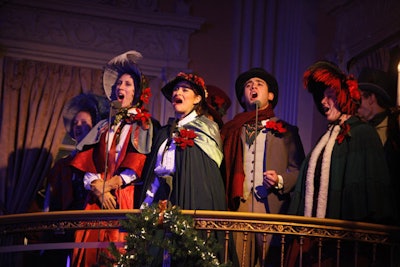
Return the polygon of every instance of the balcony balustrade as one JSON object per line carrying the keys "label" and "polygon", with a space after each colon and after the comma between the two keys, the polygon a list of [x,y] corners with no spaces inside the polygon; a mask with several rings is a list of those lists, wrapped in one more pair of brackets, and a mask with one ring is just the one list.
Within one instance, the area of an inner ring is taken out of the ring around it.
{"label": "balcony balustrade", "polygon": [[[359,246],[369,248],[368,258],[368,266],[378,266],[382,260],[381,256],[385,254],[385,266],[400,266],[400,227],[351,221],[311,218],[306,217],[275,214],[246,213],[240,212],[192,210],[182,210],[182,214],[191,215],[194,219],[196,229],[210,233],[214,231],[221,231],[225,233],[226,241],[224,245],[225,251],[225,261],[229,260],[227,255],[229,240],[231,232],[243,232],[246,236],[255,233],[262,233],[265,237],[269,234],[274,234],[279,236],[281,247],[280,254],[281,266],[285,266],[284,261],[287,251],[287,245],[289,241],[298,240],[301,258],[303,254],[303,246],[306,240],[312,240],[317,243],[317,256],[318,262],[316,266],[324,266],[321,258],[326,244],[334,244],[336,256],[335,266],[341,266],[341,252],[350,245],[352,249],[351,254],[353,258],[354,266],[363,266],[358,260]],[[0,257],[14,253],[22,254],[31,251],[55,249],[88,248],[108,247],[110,243],[104,242],[77,243],[71,242],[48,243],[32,242],[30,236],[34,237],[35,233],[52,232],[61,236],[67,232],[79,229],[91,229],[120,228],[120,220],[125,220],[127,214],[139,214],[139,210],[102,210],[98,211],[79,211],[45,212],[18,214],[0,216]],[[246,253],[246,241],[244,243],[242,252]],[[297,266],[305,266],[301,259]],[[122,243],[116,246],[123,246],[123,241]]]}

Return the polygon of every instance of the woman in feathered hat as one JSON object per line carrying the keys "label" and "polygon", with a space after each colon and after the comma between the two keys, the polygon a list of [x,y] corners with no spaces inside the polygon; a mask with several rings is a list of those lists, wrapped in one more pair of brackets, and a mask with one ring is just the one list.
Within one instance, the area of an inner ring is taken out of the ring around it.
{"label": "woman in feathered hat", "polygon": [[[136,62],[142,57],[138,51],[129,51],[110,60],[106,66],[103,77],[103,85],[106,94],[111,101],[114,108],[119,108],[118,113],[112,118],[110,126],[107,120],[100,121],[84,139],[78,145],[79,152],[71,164],[75,168],[85,172],[84,181],[85,188],[89,191],[88,199],[85,208],[86,210],[109,209],[134,209],[134,202],[135,182],[140,180],[146,156],[150,151],[153,132],[153,124],[149,113],[143,108],[143,104],[148,102],[151,90],[146,86],[145,79]],[[108,241],[113,242],[124,241],[124,234],[116,230],[103,230],[96,230],[76,231],[76,242],[101,241]],[[94,249],[74,249],[73,266],[90,266],[101,261],[98,251]]]}
{"label": "woman in feathered hat", "polygon": [[206,99],[208,94],[204,81],[201,77],[195,74],[181,72],[160,90],[171,104],[175,112],[175,118],[171,118],[168,123],[160,129],[155,139],[152,151],[145,166],[144,175],[145,182],[142,208],[162,200],[169,200],[172,205],[177,205],[183,209],[196,210],[226,210],[223,181],[219,169],[222,160],[221,141],[217,123],[207,117],[208,110]]}
{"label": "woman in feathered hat", "polygon": [[[67,156],[62,158],[55,162],[47,177],[46,194],[44,204],[44,211],[52,211],[79,210],[83,209],[87,193],[83,185],[83,179],[84,173],[71,167],[70,164],[78,151],[74,150]],[[68,101],[63,111],[63,119],[65,128],[70,137],[78,143],[83,139],[97,122],[107,117],[109,101],[104,97],[98,96],[91,94],[80,94]],[[67,257],[71,255],[71,250],[49,250],[44,252],[42,259],[43,266],[53,266],[55,262],[65,266],[67,262]],[[73,242],[73,235],[68,232],[64,235],[57,235],[47,234],[43,237],[49,242],[60,241],[69,242]]]}
{"label": "woman in feathered hat", "polygon": [[[381,143],[374,129],[354,116],[360,103],[360,94],[357,82],[352,76],[347,76],[333,63],[326,61],[318,61],[309,67],[304,74],[304,85],[312,95],[319,111],[325,116],[328,122],[327,132],[321,137],[303,163],[299,175],[289,210],[289,214],[301,215],[309,217],[326,218],[379,223],[390,223],[394,209],[393,205],[388,172]],[[337,255],[327,253],[328,257]],[[347,254],[343,249],[341,255]],[[347,256],[348,260],[353,258]]]}

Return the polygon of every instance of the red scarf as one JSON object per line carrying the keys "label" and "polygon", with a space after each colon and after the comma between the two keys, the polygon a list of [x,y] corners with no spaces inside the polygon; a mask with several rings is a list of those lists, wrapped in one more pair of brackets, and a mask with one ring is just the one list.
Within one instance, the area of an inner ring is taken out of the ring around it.
{"label": "red scarf", "polygon": [[[230,121],[225,124],[221,130],[221,135],[223,142],[223,148],[225,163],[225,170],[226,196],[230,208],[235,209],[239,208],[234,205],[234,199],[243,196],[243,183],[245,178],[243,166],[243,146],[240,138],[243,125],[247,123],[255,123],[256,111],[251,111],[249,112],[244,112],[237,115]],[[271,104],[267,108],[258,112],[258,119],[259,121],[268,119],[275,116]]]}

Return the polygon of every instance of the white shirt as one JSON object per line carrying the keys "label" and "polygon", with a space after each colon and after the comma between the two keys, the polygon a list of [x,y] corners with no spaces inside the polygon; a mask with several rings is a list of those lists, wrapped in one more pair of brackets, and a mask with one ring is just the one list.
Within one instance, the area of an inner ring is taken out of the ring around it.
{"label": "white shirt", "polygon": [[[159,148],[157,156],[157,160],[154,171],[156,175],[161,176],[174,173],[175,171],[175,153],[176,145],[173,139],[170,142],[169,147],[166,147],[169,139],[166,139]],[[186,124],[196,119],[197,113],[193,111],[182,119],[177,122],[177,128],[182,127]]]}
{"label": "white shirt", "polygon": [[[131,138],[128,136],[131,125],[127,123],[121,130],[119,142],[116,144],[116,148],[115,163],[119,159],[120,153],[125,142],[126,138]],[[122,179],[124,184],[129,184],[137,179],[137,175],[135,171],[130,169],[126,169],[119,174]],[[83,180],[85,189],[90,190],[91,188],[91,184],[94,180],[101,179],[101,173],[94,173],[86,172]],[[109,152],[112,144],[112,141],[115,135],[116,129],[121,125],[121,121],[117,125],[113,126],[107,134],[106,138],[108,145],[108,150]],[[138,114],[136,108],[128,109],[128,114]]]}

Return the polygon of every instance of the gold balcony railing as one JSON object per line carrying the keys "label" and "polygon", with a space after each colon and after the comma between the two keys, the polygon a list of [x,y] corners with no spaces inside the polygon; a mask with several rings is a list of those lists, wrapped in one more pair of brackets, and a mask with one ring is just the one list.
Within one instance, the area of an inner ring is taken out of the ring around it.
{"label": "gold balcony railing", "polygon": [[[226,234],[225,252],[227,252],[228,241],[231,232],[242,232],[248,234],[255,233],[280,235],[281,244],[281,266],[284,266],[286,241],[295,239],[300,240],[299,244],[303,244],[303,240],[310,238],[316,240],[319,244],[319,253],[323,250],[324,242],[328,241],[336,243],[337,252],[339,256],[341,246],[346,242],[352,244],[356,247],[360,244],[371,246],[370,263],[372,267],[375,262],[379,262],[379,256],[376,252],[378,248],[384,248],[391,259],[384,260],[392,266],[400,266],[400,228],[398,227],[358,222],[328,219],[308,218],[309,217],[271,214],[232,212],[223,211],[183,210],[182,214],[193,216],[197,230],[212,231],[222,231]],[[24,253],[30,251],[52,249],[66,249],[78,247],[106,247],[110,244],[101,242],[84,244],[80,243],[31,243],[29,236],[35,233],[50,231],[61,234],[65,232],[80,229],[120,228],[120,220],[125,220],[127,214],[138,214],[140,210],[101,210],[99,211],[79,211],[45,212],[18,214],[0,216],[0,256],[10,253]],[[338,259],[334,266],[341,266]],[[357,259],[357,248],[354,253]],[[225,261],[229,260],[225,255]],[[301,260],[298,266],[302,266]]]}

